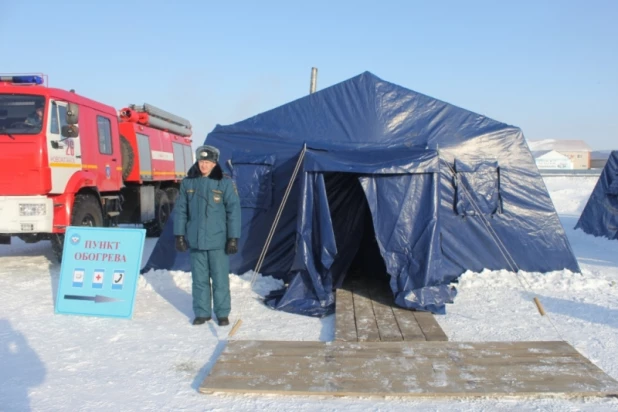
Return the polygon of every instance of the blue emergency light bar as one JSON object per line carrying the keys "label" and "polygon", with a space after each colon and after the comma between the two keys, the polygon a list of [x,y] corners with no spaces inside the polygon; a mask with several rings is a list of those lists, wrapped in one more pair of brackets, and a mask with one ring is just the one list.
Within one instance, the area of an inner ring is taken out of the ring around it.
{"label": "blue emergency light bar", "polygon": [[17,75],[15,76],[0,76],[0,82],[6,82],[18,84],[36,84],[38,85],[43,84],[43,79],[41,76],[31,75]]}

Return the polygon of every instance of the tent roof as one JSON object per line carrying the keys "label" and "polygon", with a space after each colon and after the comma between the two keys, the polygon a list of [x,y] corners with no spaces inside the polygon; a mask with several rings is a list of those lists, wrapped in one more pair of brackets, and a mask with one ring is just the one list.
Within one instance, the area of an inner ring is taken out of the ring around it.
{"label": "tent roof", "polygon": [[381,79],[368,71],[355,77],[234,124],[223,126],[219,125],[208,135],[207,140],[232,139],[242,138],[247,145],[264,141],[283,145],[295,142],[307,142],[314,147],[326,149],[337,147],[371,148],[378,144],[382,147],[410,147],[435,149],[458,145],[473,138],[495,134],[522,133],[519,129]]}

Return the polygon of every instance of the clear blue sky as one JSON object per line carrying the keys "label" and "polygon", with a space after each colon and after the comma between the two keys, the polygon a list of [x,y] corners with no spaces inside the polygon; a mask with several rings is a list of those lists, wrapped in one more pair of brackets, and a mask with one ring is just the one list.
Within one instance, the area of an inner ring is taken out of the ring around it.
{"label": "clear blue sky", "polygon": [[521,128],[528,140],[551,139],[584,139],[594,149],[618,149],[618,0],[544,1],[398,1],[390,0],[238,1],[190,0],[170,2],[146,1],[0,0],[0,72],[43,72],[49,75],[50,86],[75,89],[81,94],[120,108],[130,103],[149,103],[192,120],[195,140],[201,143],[216,124],[229,124],[286,103],[308,94],[311,66],[319,69],[318,90],[368,71],[397,84]]}

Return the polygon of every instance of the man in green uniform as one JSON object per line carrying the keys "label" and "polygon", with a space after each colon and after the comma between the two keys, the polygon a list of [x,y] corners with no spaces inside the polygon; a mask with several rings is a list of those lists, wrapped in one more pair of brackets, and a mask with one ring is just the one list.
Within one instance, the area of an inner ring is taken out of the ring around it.
{"label": "man in green uniform", "polygon": [[[195,316],[193,325],[200,325],[210,320],[212,315],[211,306],[220,326],[230,325],[228,318],[231,308],[231,302],[229,282],[229,255],[238,252],[237,242],[240,235],[240,203],[235,184],[231,178],[224,175],[218,162],[220,151],[213,146],[205,145],[198,148],[196,152],[197,160],[181,183],[180,190],[175,206],[174,234],[176,238],[176,249],[181,252],[189,250],[191,259],[193,308]],[[212,284],[212,305],[211,302],[211,282]]]}

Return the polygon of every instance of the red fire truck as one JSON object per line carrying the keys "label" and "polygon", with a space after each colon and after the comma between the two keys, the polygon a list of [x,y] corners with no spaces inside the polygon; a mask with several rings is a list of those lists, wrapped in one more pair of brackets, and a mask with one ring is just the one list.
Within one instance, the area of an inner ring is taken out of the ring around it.
{"label": "red fire truck", "polygon": [[48,87],[45,75],[0,75],[0,244],[10,244],[12,235],[30,243],[50,239],[56,258],[61,259],[65,228],[69,226],[116,226],[120,224],[143,224],[148,236],[158,236],[171,212],[178,192],[179,184],[194,160],[191,144],[191,125],[189,121],[147,104],[141,106],[131,105],[117,112],[114,108],[82,96],[74,92]]}

